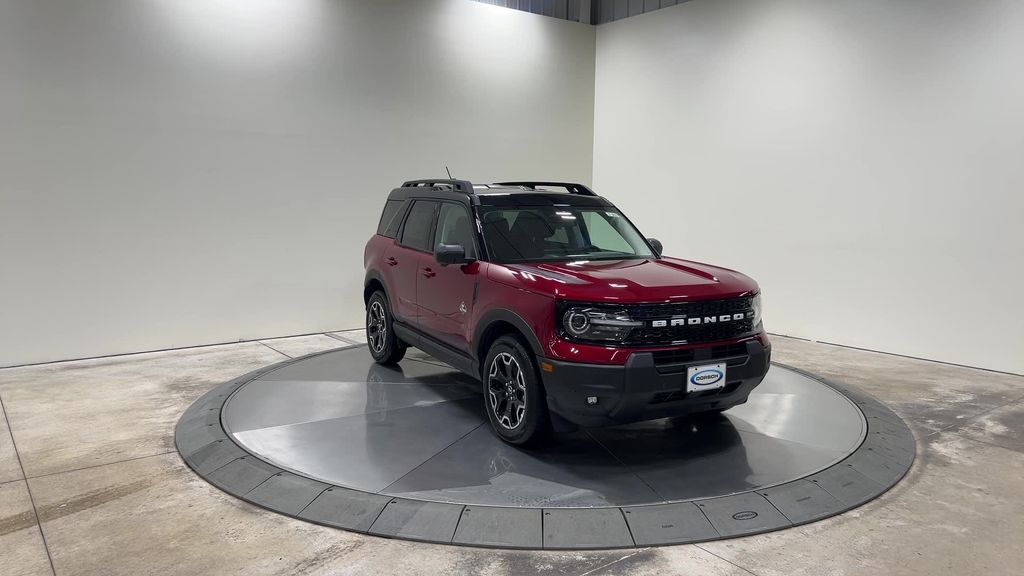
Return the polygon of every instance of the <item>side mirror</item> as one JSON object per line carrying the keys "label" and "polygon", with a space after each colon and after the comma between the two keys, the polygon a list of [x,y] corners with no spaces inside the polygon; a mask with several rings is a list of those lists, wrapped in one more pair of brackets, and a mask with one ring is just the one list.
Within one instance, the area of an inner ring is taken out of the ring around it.
{"label": "side mirror", "polygon": [[656,256],[660,257],[663,252],[663,247],[662,243],[658,240],[654,238],[648,238],[647,241],[653,248],[655,250]]}
{"label": "side mirror", "polygon": [[465,264],[474,260],[466,257],[465,249],[462,245],[456,244],[444,244],[442,243],[437,245],[434,252],[435,258],[440,265],[445,266],[451,264]]}

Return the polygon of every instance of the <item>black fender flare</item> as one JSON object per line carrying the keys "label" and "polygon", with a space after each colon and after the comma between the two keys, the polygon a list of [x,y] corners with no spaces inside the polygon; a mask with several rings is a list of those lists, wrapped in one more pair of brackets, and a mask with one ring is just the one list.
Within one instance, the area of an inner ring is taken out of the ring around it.
{"label": "black fender flare", "polygon": [[371,269],[366,272],[364,280],[364,306],[366,302],[366,296],[365,292],[370,283],[375,280],[381,285],[389,304],[393,308],[394,304],[390,299],[390,294],[388,289],[381,274],[376,269]]}
{"label": "black fender flare", "polygon": [[[543,349],[539,340],[529,324],[519,315],[509,309],[492,309],[485,313],[478,322],[474,334],[472,344],[472,350],[475,356],[480,346],[482,336],[486,333],[489,327],[497,322],[507,322],[516,328],[525,338],[536,357],[544,357]],[[477,362],[483,362],[484,358],[477,358]]]}

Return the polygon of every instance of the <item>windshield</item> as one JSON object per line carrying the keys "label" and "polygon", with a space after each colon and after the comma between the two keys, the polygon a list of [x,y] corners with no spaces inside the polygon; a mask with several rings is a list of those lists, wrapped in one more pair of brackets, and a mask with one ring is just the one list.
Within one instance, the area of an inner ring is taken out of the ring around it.
{"label": "windshield", "polygon": [[545,206],[518,206],[483,209],[481,217],[484,238],[491,260],[498,262],[517,262],[583,260],[605,260],[655,257],[642,236],[617,209],[605,207]]}

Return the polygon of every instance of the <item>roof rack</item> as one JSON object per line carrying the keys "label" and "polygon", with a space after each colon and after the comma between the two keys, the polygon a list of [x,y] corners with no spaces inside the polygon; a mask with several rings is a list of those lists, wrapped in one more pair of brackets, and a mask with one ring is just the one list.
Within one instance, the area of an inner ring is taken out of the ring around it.
{"label": "roof rack", "polygon": [[523,181],[516,182],[503,182],[495,184],[501,186],[519,186],[531,189],[535,189],[539,186],[548,187],[564,188],[571,194],[590,196],[596,196],[598,195],[586,186],[578,183],[558,182]]}
{"label": "roof rack", "polygon": [[474,189],[473,184],[467,180],[444,179],[426,179],[424,180],[417,180],[407,181],[402,184],[401,188],[418,187],[430,187],[449,186],[455,191],[468,194],[472,194]]}

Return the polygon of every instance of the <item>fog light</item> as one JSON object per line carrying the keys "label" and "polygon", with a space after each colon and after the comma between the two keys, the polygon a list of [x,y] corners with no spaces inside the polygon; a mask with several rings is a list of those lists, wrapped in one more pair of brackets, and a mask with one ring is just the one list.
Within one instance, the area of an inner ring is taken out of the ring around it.
{"label": "fog light", "polygon": [[590,396],[586,398],[587,405],[597,405],[598,403],[598,397],[594,396]]}

